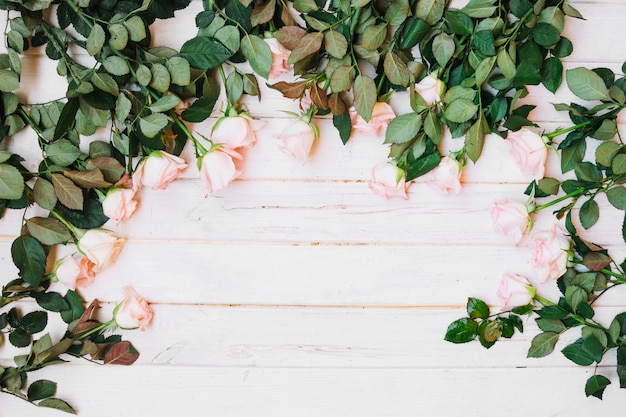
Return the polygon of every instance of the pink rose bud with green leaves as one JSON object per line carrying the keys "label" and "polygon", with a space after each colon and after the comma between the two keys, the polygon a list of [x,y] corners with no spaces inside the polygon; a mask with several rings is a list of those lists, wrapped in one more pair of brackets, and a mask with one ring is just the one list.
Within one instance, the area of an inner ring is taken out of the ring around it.
{"label": "pink rose bud with green leaves", "polygon": [[148,302],[142,297],[130,286],[123,286],[124,298],[122,302],[116,306],[113,313],[115,321],[120,328],[127,329],[134,329],[139,328],[143,331],[152,321],[154,313]]}
{"label": "pink rose bud with green leaves", "polygon": [[269,47],[272,54],[272,61],[271,68],[269,74],[269,79],[271,80],[279,77],[284,74],[288,72],[293,68],[293,64],[288,64],[288,60],[291,53],[291,51],[286,48],[275,38],[265,38],[264,41]]}
{"label": "pink rose bud with green leaves", "polygon": [[150,155],[141,162],[133,177],[133,182],[136,190],[140,183],[148,187],[155,189],[165,189],[172,182],[187,168],[188,164],[181,158],[163,151],[153,151]]}
{"label": "pink rose bud with green leaves", "polygon": [[382,163],[373,167],[372,172],[372,177],[369,183],[369,188],[376,193],[388,199],[391,198],[399,198],[408,199],[405,178],[406,180],[406,172],[392,163]]}
{"label": "pink rose bud with green leaves", "polygon": [[291,123],[279,134],[275,136],[279,141],[279,149],[289,156],[304,163],[307,159],[310,153],[314,143],[318,138],[318,128],[313,124],[300,119],[296,119]]}
{"label": "pink rose bud with green leaves", "polygon": [[55,263],[54,272],[55,279],[69,288],[73,290],[77,287],[86,287],[92,283],[95,279],[95,265],[89,258],[75,254],[66,256]]}
{"label": "pink rose bud with green leaves", "polygon": [[124,242],[111,231],[106,229],[91,229],[86,231],[83,235],[77,242],[77,246],[80,252],[94,264],[93,270],[98,272],[113,264],[121,251]]}
{"label": "pink rose bud with green leaves", "polygon": [[445,84],[435,76],[431,74],[427,76],[414,86],[415,90],[422,98],[427,105],[430,106],[440,101],[443,94],[445,90]]}
{"label": "pink rose bud with green leaves", "polygon": [[503,274],[496,294],[501,304],[501,310],[506,311],[510,310],[513,308],[527,305],[531,303],[536,294],[536,290],[525,277],[515,274]]}
{"label": "pink rose bud with green leaves", "polygon": [[509,146],[509,152],[515,163],[520,169],[523,174],[532,176],[536,180],[543,179],[545,172],[545,167],[548,155],[548,148],[543,137],[527,127],[523,127],[519,130],[514,132],[509,132],[506,139]]}
{"label": "pink rose bud with green leaves", "polygon": [[453,158],[447,156],[442,158],[438,166],[429,172],[423,177],[427,185],[432,188],[446,194],[451,191],[456,194],[460,193],[462,187],[461,182],[462,166],[460,162]]}
{"label": "pink rose bud with green leaves", "polygon": [[543,281],[550,279],[556,280],[566,272],[569,258],[569,251],[571,247],[571,242],[562,229],[556,225],[555,225],[548,231],[536,232],[532,237],[534,244],[532,255],[532,264],[537,270],[540,277]]}
{"label": "pink rose bud with green leaves", "polygon": [[377,102],[374,106],[371,119],[367,122],[359,115],[354,107],[349,108],[349,114],[351,119],[352,125],[351,138],[356,135],[373,136],[377,136],[381,134],[382,129],[386,127],[396,116],[396,115],[393,109],[388,103],[382,102]]}
{"label": "pink rose bud with green leaves", "polygon": [[508,199],[504,199],[493,203],[489,210],[493,223],[494,230],[499,233],[513,237],[515,243],[517,244],[521,241],[523,237],[527,235],[532,225],[526,204],[517,201]]}
{"label": "pink rose bud with green leaves", "polygon": [[234,151],[221,147],[217,147],[203,155],[200,164],[200,178],[202,185],[210,192],[214,192],[223,189],[242,173],[237,169],[233,158],[240,159],[241,157]]}

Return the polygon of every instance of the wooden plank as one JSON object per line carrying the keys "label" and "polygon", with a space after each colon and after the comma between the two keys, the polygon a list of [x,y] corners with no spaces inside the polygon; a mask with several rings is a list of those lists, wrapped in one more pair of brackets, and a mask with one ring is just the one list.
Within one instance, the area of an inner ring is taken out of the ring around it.
{"label": "wooden plank", "polygon": [[[284,368],[274,369],[183,367],[121,367],[67,366],[63,373],[52,369],[38,373],[39,377],[53,379],[59,382],[58,396],[67,400],[75,406],[81,417],[101,417],[103,413],[128,417],[150,415],[169,416],[180,415],[197,417],[211,415],[223,417],[256,415],[281,417],[329,415],[333,416],[390,417],[411,414],[445,416],[495,416],[504,413],[511,417],[534,415],[580,417],[591,415],[608,415],[623,407],[615,376],[602,401],[583,397],[584,380],[594,371],[568,368],[522,369],[417,369],[332,369]],[[4,414],[31,417],[62,415],[38,409],[9,396],[2,396],[1,402]]]}

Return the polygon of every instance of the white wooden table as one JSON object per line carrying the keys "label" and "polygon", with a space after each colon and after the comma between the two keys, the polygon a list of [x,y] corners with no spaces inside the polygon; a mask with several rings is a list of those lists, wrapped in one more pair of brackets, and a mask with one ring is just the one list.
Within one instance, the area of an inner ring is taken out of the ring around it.
{"label": "white wooden table", "polygon": [[[418,181],[410,187],[410,199],[385,201],[367,188],[371,167],[387,158],[381,138],[358,137],[343,146],[329,119],[316,120],[322,135],[310,160],[303,166],[279,152],[274,135],[290,121],[279,109],[297,110],[296,104],[265,88],[261,105],[254,98],[246,101],[252,115],[268,121],[255,147],[246,152],[243,176],[222,192],[209,195],[202,187],[192,167],[165,191],[141,190],[139,211],[126,223],[106,225],[128,239],[118,263],[98,276],[95,284],[81,292],[88,299],[98,297],[108,312],[121,296],[121,286],[131,284],[152,303],[156,316],[148,330],[125,333],[142,354],[132,367],[99,366],[83,361],[44,370],[30,378],[48,378],[59,382],[58,396],[70,402],[82,417],[123,416],[303,417],[308,416],[568,416],[604,415],[622,410],[626,397],[612,368],[601,371],[613,381],[602,401],[584,396],[584,382],[594,369],[576,367],[558,352],[545,359],[526,359],[526,352],[537,328],[530,319],[525,333],[486,350],[476,343],[459,347],[442,340],[448,323],[464,315],[466,297],[477,296],[496,306],[495,290],[503,271],[531,275],[530,247],[514,247],[508,238],[494,233],[486,209],[496,198],[520,198],[529,180],[518,172],[501,139],[489,136],[482,160],[465,168],[461,195],[442,195]],[[623,39],[626,5],[622,0],[570,1],[588,21],[567,20],[565,35],[574,42],[575,52],[566,59],[566,68],[607,66],[619,72],[626,55]],[[55,76],[54,65],[35,52],[25,56],[22,96],[32,101],[63,96],[66,84]],[[539,107],[531,115],[546,130],[568,125],[566,114],[554,112],[550,103],[574,100],[564,87],[555,96],[536,86],[527,101]],[[153,34],[155,44],[179,45],[194,34],[193,19],[202,6],[199,0],[173,20],[159,23]],[[21,212],[9,212],[0,223],[0,270],[4,281],[17,273],[10,259],[10,245],[21,225]],[[626,246],[620,238],[618,213],[607,215],[585,236],[606,246],[619,258],[626,254]],[[63,415],[54,411],[38,409],[5,394],[0,397],[0,415],[28,417]],[[599,314],[609,317],[626,308],[624,293],[618,290],[602,304]],[[9,150],[27,153],[34,135],[23,133],[8,141]],[[7,362],[17,351],[5,345],[0,352],[0,358]],[[408,111],[400,98],[391,101],[399,114]],[[558,176],[558,163],[554,157],[547,172]],[[569,341],[579,336],[571,331]]]}

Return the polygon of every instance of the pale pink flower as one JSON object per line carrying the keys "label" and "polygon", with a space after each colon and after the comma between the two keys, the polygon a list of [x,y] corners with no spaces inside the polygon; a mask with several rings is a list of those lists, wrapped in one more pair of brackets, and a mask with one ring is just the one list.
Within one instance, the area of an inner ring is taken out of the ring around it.
{"label": "pale pink flower", "polygon": [[422,79],[419,83],[415,84],[415,90],[422,98],[427,105],[430,106],[440,101],[443,93],[445,89],[445,84],[435,76],[431,74]]}
{"label": "pale pink flower", "polygon": [[489,210],[493,223],[494,230],[499,233],[512,236],[516,245],[520,242],[524,236],[528,233],[531,226],[531,220],[526,205],[518,201],[504,199],[494,203]]}
{"label": "pale pink flower", "polygon": [[221,144],[225,147],[232,149],[247,148],[253,146],[257,139],[255,131],[263,127],[267,123],[264,121],[255,120],[244,114],[240,114],[236,116],[226,116],[219,119],[213,127],[211,134],[211,142],[215,144]]}
{"label": "pale pink flower", "polygon": [[148,187],[155,189],[164,189],[182,173],[187,168],[187,164],[182,158],[175,156],[163,151],[155,151],[142,161],[135,172],[133,184],[136,190],[140,183]]}
{"label": "pale pink flower", "polygon": [[114,263],[122,249],[123,241],[115,235],[112,231],[105,229],[90,229],[78,240],[77,245],[79,251],[89,259],[94,265],[93,270],[98,272]]}
{"label": "pale pink flower", "polygon": [[354,107],[349,108],[349,113],[352,124],[351,138],[356,135],[375,136],[380,135],[382,129],[388,125],[396,116],[392,108],[388,103],[382,102],[377,102],[374,106],[371,118],[369,122],[367,122],[359,115]]}
{"label": "pale pink flower", "polygon": [[540,276],[544,281],[550,279],[556,280],[566,272],[569,256],[568,251],[571,245],[569,238],[566,237],[564,232],[557,225],[553,225],[552,230],[535,233],[532,237],[534,241],[534,246],[532,258],[532,265],[537,269]]}
{"label": "pale pink flower", "polygon": [[149,325],[153,318],[154,313],[149,304],[144,298],[140,297],[134,289],[130,286],[123,287],[124,295],[124,299],[115,309],[114,314],[114,318],[119,327],[125,329],[132,329],[139,328],[143,331]]}
{"label": "pale pink flower", "polygon": [[92,283],[95,279],[95,264],[86,257],[76,255],[69,255],[56,262],[54,274],[57,280],[66,286],[73,290],[77,287],[86,287]]}
{"label": "pale pink flower", "polygon": [[396,197],[399,198],[408,199],[405,180],[406,174],[404,171],[395,165],[390,163],[382,163],[373,167],[372,172],[372,177],[369,183],[369,188],[376,193],[388,199]]}
{"label": "pale pink flower", "polygon": [[269,74],[269,79],[274,79],[279,77],[293,68],[293,65],[287,63],[291,52],[287,49],[275,38],[265,38],[264,40],[269,47],[272,54],[272,63],[271,68]]}
{"label": "pale pink flower", "polygon": [[102,202],[103,214],[119,223],[120,221],[128,219],[133,214],[139,204],[135,198],[135,191],[131,188],[112,188],[107,193],[105,198]]}
{"label": "pale pink flower", "polygon": [[239,158],[238,154],[231,150],[218,148],[207,153],[202,157],[200,171],[200,180],[204,187],[210,192],[218,191],[223,189],[241,174],[237,169],[232,157]]}
{"label": "pale pink flower", "polygon": [[459,194],[462,186],[460,180],[462,172],[462,166],[460,162],[453,158],[447,156],[442,158],[438,166],[425,175],[424,178],[427,184],[432,188],[447,194],[448,192],[452,191],[456,194]]}
{"label": "pale pink flower", "polygon": [[515,163],[520,169],[523,174],[530,175],[538,180],[544,177],[546,163],[548,155],[548,149],[541,135],[523,126],[520,130],[513,132],[509,132],[507,136],[507,141],[509,144],[509,151]]}
{"label": "pale pink flower", "polygon": [[501,304],[501,310],[506,311],[519,306],[524,306],[531,303],[536,293],[536,289],[532,286],[526,278],[515,274],[503,274],[497,292],[497,296]]}
{"label": "pale pink flower", "polygon": [[308,157],[314,142],[317,138],[317,129],[315,126],[300,119],[296,119],[290,124],[279,134],[275,137],[280,141],[279,149],[286,154],[295,159],[300,161],[305,162]]}

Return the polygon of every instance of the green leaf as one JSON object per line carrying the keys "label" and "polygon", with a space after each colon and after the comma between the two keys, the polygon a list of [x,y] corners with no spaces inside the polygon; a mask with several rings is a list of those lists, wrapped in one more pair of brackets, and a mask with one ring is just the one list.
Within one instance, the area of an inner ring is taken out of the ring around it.
{"label": "green leaf", "polygon": [[185,58],[181,57],[170,57],[166,62],[166,67],[170,74],[171,83],[175,85],[182,86],[186,86],[190,84],[191,80],[191,70],[189,62]]}
{"label": "green leaf", "polygon": [[493,34],[490,30],[481,30],[476,32],[472,38],[472,46],[481,54],[485,56],[496,56],[495,41]]}
{"label": "green leaf", "polygon": [[585,351],[582,346],[582,339],[578,339],[577,341],[565,347],[561,351],[566,358],[578,365],[583,366],[587,366],[591,365],[594,361],[590,354]]}
{"label": "green leaf", "polygon": [[597,223],[600,213],[598,204],[593,199],[589,199],[582,204],[579,214],[580,218],[581,224],[586,230],[590,228]]}
{"label": "green leaf", "polygon": [[161,132],[168,126],[170,122],[170,118],[164,114],[160,113],[154,113],[150,115],[140,119],[140,127],[141,131],[146,137],[150,138],[154,137]]}
{"label": "green leaf", "polygon": [[353,86],[354,98],[353,104],[357,112],[365,121],[369,121],[372,115],[373,109],[376,103],[377,97],[377,88],[375,82],[367,76],[360,75],[355,78]]}
{"label": "green leaf", "polygon": [[535,42],[540,45],[546,47],[550,47],[556,44],[561,38],[559,30],[552,25],[548,23],[541,22],[536,24],[532,31],[532,35]]}
{"label": "green leaf", "polygon": [[338,115],[333,115],[333,124],[338,131],[343,144],[345,145],[350,137],[351,132],[352,128],[351,120],[348,112],[347,111],[343,113]]}
{"label": "green leaf", "polygon": [[461,9],[462,12],[473,18],[481,19],[490,17],[496,10],[497,6],[494,5],[497,0],[470,0],[466,6]]}
{"label": "green leaf", "polygon": [[428,112],[424,121],[424,131],[435,145],[439,145],[443,138],[443,131],[441,122],[438,116],[437,111],[433,108]]}
{"label": "green leaf", "polygon": [[57,385],[55,382],[47,380],[37,380],[31,384],[28,388],[27,394],[29,401],[35,401],[39,400],[53,396],[56,392]]}
{"label": "green leaf", "polygon": [[605,389],[612,382],[608,378],[602,375],[592,375],[587,381],[585,387],[585,393],[587,397],[592,396],[602,399],[603,393]]}
{"label": "green leaf", "polygon": [[451,59],[455,51],[455,44],[453,39],[449,35],[443,32],[433,38],[432,47],[432,51],[435,58],[440,66],[444,67],[447,62]]}
{"label": "green leaf", "polygon": [[84,199],[82,190],[77,186],[68,178],[60,174],[56,173],[52,175],[52,183],[56,194],[60,202],[68,208],[75,210],[82,210]]}
{"label": "green leaf", "polygon": [[486,81],[491,74],[494,66],[496,62],[496,57],[492,56],[484,59],[477,65],[475,73],[475,83],[477,87],[482,88],[483,83]]}
{"label": "green leaf", "polygon": [[445,0],[419,0],[417,4],[415,11],[415,17],[425,21],[427,23],[432,26],[436,24],[440,20],[443,15],[446,2]]}
{"label": "green leaf", "polygon": [[580,181],[593,182],[600,182],[602,179],[602,174],[598,168],[593,163],[589,162],[576,162],[575,165],[575,172],[576,176]]}
{"label": "green leaf", "polygon": [[241,49],[242,53],[248,60],[253,70],[262,77],[267,79],[272,65],[272,54],[269,47],[260,37],[253,35],[247,35],[241,39]]}
{"label": "green leaf", "polygon": [[60,115],[56,126],[54,132],[53,140],[57,141],[56,140],[64,136],[70,130],[74,123],[79,106],[79,100],[76,98],[71,98],[64,105]]}
{"label": "green leaf", "polygon": [[53,292],[47,292],[45,293],[36,293],[34,296],[38,305],[45,309],[49,311],[58,312],[64,311],[70,308],[69,304],[65,300],[59,293]]}
{"label": "green leaf", "polygon": [[54,190],[53,186],[50,182],[45,179],[41,177],[37,179],[33,188],[33,198],[36,203],[41,207],[47,210],[53,210],[57,203],[57,199]]}
{"label": "green leaf", "polygon": [[147,37],[146,25],[141,17],[137,15],[135,15],[124,21],[123,24],[127,30],[129,35],[130,39],[135,42],[139,42]]}
{"label": "green leaf", "polygon": [[445,116],[447,120],[457,123],[462,123],[468,121],[473,118],[476,114],[478,110],[478,106],[471,101],[467,99],[457,99],[449,104],[445,109]]}
{"label": "green leaf", "polygon": [[505,48],[501,48],[497,55],[496,61],[497,65],[500,69],[505,77],[512,80],[515,76],[516,72],[516,68],[515,63]]}
{"label": "green leaf", "polygon": [[614,174],[619,175],[621,175],[626,174],[626,154],[617,154],[613,159],[611,166]]}
{"label": "green leaf", "polygon": [[445,19],[451,30],[458,35],[463,36],[469,35],[473,33],[474,27],[474,22],[468,15],[457,9],[449,9],[445,11]]}
{"label": "green leaf", "polygon": [[46,245],[53,245],[67,242],[72,238],[71,234],[65,225],[58,220],[53,218],[35,217],[27,219],[26,223],[29,233],[43,244]]}
{"label": "green leaf", "polygon": [[169,90],[171,81],[170,73],[164,65],[158,63],[151,66],[151,80],[149,85],[156,90],[160,92],[165,93]]}
{"label": "green leaf", "polygon": [[163,96],[156,101],[148,107],[153,113],[165,112],[174,108],[182,102],[178,96],[172,94],[168,94]]}
{"label": "green leaf", "polygon": [[388,33],[388,28],[386,24],[379,24],[377,25],[371,25],[366,28],[363,34],[361,46],[366,49],[371,51],[375,51],[382,45],[386,38]]}
{"label": "green leaf", "polygon": [[121,50],[125,48],[128,43],[129,33],[125,26],[119,23],[114,23],[108,27],[109,33],[110,33],[109,44],[113,49],[117,50]]}
{"label": "green leaf", "polygon": [[385,55],[384,62],[384,73],[388,78],[391,83],[402,86],[406,87],[409,83],[410,77],[409,71],[406,64],[398,55],[392,52],[390,52]]}
{"label": "green leaf", "polygon": [[94,24],[87,39],[86,49],[89,55],[93,56],[100,52],[105,42],[106,36],[104,29],[98,24]]}
{"label": "green leaf", "polygon": [[11,165],[5,164],[0,164],[0,199],[5,200],[15,200],[21,198],[24,190],[24,179],[18,169]]}
{"label": "green leaf", "polygon": [[13,243],[11,247],[12,260],[20,272],[20,276],[29,284],[34,287],[39,285],[45,273],[46,263],[46,255],[43,246],[36,239],[31,236],[19,236]]}
{"label": "green leaf", "polygon": [[405,143],[415,138],[419,132],[422,122],[421,115],[416,113],[410,113],[394,118],[389,124],[386,131],[386,138],[384,143]]}
{"label": "green leaf", "polygon": [[566,301],[575,312],[579,305],[587,300],[588,294],[583,288],[573,285],[569,285],[571,286],[566,287],[565,296]]}
{"label": "green leaf", "polygon": [[551,332],[544,332],[535,336],[531,342],[531,346],[528,352],[527,357],[531,358],[535,358],[544,357],[548,355],[553,352],[555,345],[559,338],[559,333]]}
{"label": "green leaf", "polygon": [[239,99],[243,93],[243,77],[238,71],[234,71],[227,77],[226,81],[225,86],[227,98],[229,103],[236,103]]}
{"label": "green leaf", "polygon": [[84,301],[80,295],[76,291],[72,290],[68,290],[67,294],[64,297],[68,305],[68,308],[61,312],[61,316],[64,322],[69,323],[80,318],[85,311],[84,304],[83,306]]}
{"label": "green leaf", "polygon": [[343,58],[346,54],[348,49],[348,43],[344,35],[339,32],[335,30],[330,30],[325,33],[324,38],[324,46],[327,52],[332,56],[339,59]]}
{"label": "green leaf", "polygon": [[20,85],[19,80],[19,76],[16,72],[9,70],[4,69],[0,69],[0,91],[5,92],[10,92],[18,89]]}
{"label": "green leaf", "polygon": [[420,19],[414,17],[410,17],[405,24],[399,46],[402,49],[409,49],[414,47],[419,42],[429,33],[431,29],[429,25],[424,21]]}
{"label": "green leaf", "polygon": [[118,76],[122,76],[130,73],[130,69],[128,64],[126,60],[118,56],[109,56],[103,61],[103,65],[107,72],[114,75]]}
{"label": "green leaf", "polygon": [[617,128],[616,124],[614,120],[604,119],[601,124],[590,136],[595,139],[602,140],[610,140],[614,138],[617,133]]}
{"label": "green leaf", "polygon": [[216,102],[216,98],[210,97],[202,97],[194,102],[190,107],[184,110],[181,116],[186,121],[194,123],[198,123],[203,121],[207,119],[211,114],[213,109]]}
{"label": "green leaf", "polygon": [[237,52],[240,48],[241,44],[240,33],[238,29],[234,26],[226,25],[215,32],[214,38],[223,44],[233,54]]}
{"label": "green leaf", "polygon": [[590,69],[582,67],[566,70],[566,80],[569,88],[576,96],[584,100],[599,100],[606,99],[608,95],[608,90],[604,82],[600,76]]}
{"label": "green leaf", "polygon": [[561,84],[562,83],[563,67],[562,63],[557,57],[551,57],[545,60],[540,72],[542,80],[542,83],[550,92],[555,93]]}
{"label": "green leaf", "polygon": [[139,65],[136,71],[136,78],[138,83],[143,86],[147,86],[150,82],[152,77],[152,73],[148,67],[142,64],[143,65]]}
{"label": "green leaf", "polygon": [[97,88],[105,92],[115,96],[119,95],[119,88],[117,82],[109,75],[104,73],[94,72],[90,79],[91,83]]}
{"label": "green leaf", "polygon": [[478,334],[478,326],[477,322],[469,318],[462,318],[451,323],[448,327],[445,335],[444,340],[457,344],[470,342],[476,338]]}
{"label": "green leaf", "polygon": [[303,59],[319,51],[323,42],[324,36],[321,32],[315,32],[313,33],[309,33],[302,37],[295,47],[292,51],[288,59],[288,64],[294,64]]}
{"label": "green leaf", "polygon": [[614,186],[607,191],[607,198],[611,205],[620,210],[626,210],[626,188],[623,186]]}
{"label": "green leaf", "polygon": [[40,332],[46,328],[48,321],[48,316],[46,312],[42,311],[33,311],[23,316],[21,320],[21,328],[29,334],[34,334]]}
{"label": "green leaf", "polygon": [[488,319],[490,311],[488,305],[483,301],[479,299],[475,298],[468,298],[466,309],[468,314],[471,319]]}
{"label": "green leaf", "polygon": [[76,412],[69,404],[62,400],[57,398],[48,398],[36,404],[38,405],[36,406],[50,408],[65,412],[71,414],[77,414]]}
{"label": "green leaf", "polygon": [[478,120],[474,123],[466,133],[465,142],[465,150],[469,158],[475,163],[481,155],[486,133],[486,127],[485,129],[486,122],[481,114]]}
{"label": "green leaf", "polygon": [[187,60],[193,68],[204,70],[215,68],[230,58],[234,54],[220,42],[208,37],[202,36],[198,36],[187,41],[183,44],[180,50],[181,56]]}
{"label": "green leaf", "polygon": [[562,320],[556,319],[540,318],[536,318],[536,323],[541,330],[545,332],[553,332],[560,333],[566,330],[568,328],[564,324]]}
{"label": "green leaf", "polygon": [[79,148],[66,139],[60,139],[51,143],[45,150],[48,159],[54,164],[63,167],[69,166],[80,157],[82,153]]}
{"label": "green leaf", "polygon": [[419,177],[429,172],[438,166],[442,157],[436,149],[434,152],[427,153],[414,161],[410,163],[406,170],[406,180],[407,182]]}

